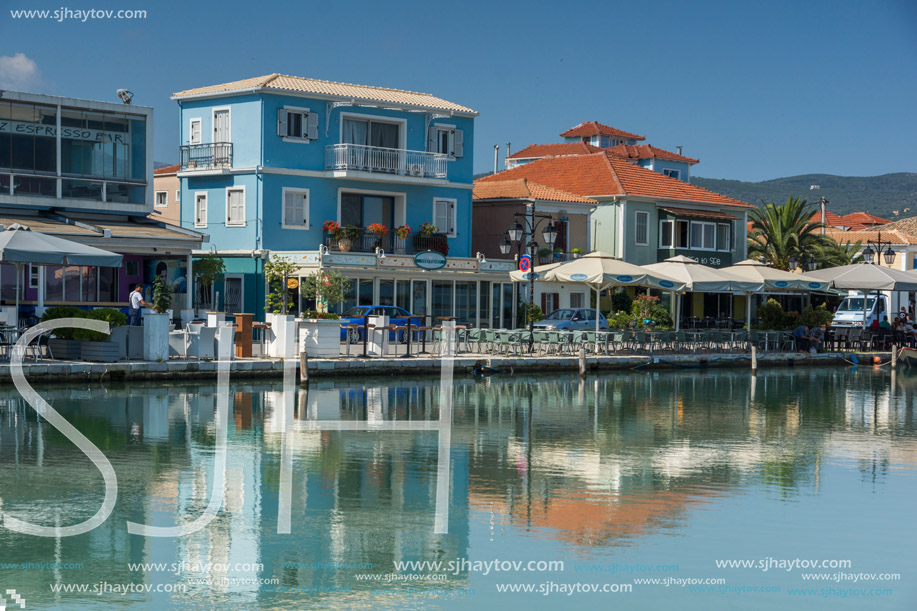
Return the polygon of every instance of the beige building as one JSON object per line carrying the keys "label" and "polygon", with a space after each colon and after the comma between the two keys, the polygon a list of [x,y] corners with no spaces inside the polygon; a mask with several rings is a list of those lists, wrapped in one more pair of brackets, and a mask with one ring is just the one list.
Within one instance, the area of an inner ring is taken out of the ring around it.
{"label": "beige building", "polygon": [[179,163],[154,170],[154,208],[151,218],[175,225],[180,225],[180,180],[177,175],[180,168]]}

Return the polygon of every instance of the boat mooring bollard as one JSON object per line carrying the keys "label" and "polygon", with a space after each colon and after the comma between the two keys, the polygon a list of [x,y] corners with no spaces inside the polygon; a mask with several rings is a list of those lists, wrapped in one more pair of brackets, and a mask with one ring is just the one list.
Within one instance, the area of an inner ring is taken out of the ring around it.
{"label": "boat mooring bollard", "polygon": [[301,351],[299,355],[300,373],[300,386],[308,386],[308,359],[305,351]]}
{"label": "boat mooring bollard", "polygon": [[756,371],[758,367],[757,356],[757,350],[756,346],[752,345],[751,348],[751,368],[753,372],[757,372]]}
{"label": "boat mooring bollard", "polygon": [[579,375],[582,377],[586,375],[585,350],[585,346],[580,346],[579,355]]}
{"label": "boat mooring bollard", "polygon": [[891,353],[891,368],[894,369],[896,368],[897,356],[897,351],[893,345]]}

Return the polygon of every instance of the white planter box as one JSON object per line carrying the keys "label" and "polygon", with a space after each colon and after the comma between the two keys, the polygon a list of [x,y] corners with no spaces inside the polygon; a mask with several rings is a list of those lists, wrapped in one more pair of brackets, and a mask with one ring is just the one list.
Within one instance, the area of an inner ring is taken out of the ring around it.
{"label": "white planter box", "polygon": [[323,319],[299,319],[298,323],[299,329],[299,350],[306,353],[307,357],[320,358],[338,358],[340,354],[340,321]]}
{"label": "white planter box", "polygon": [[120,358],[121,351],[119,344],[113,341],[81,341],[81,358],[83,361],[98,362],[117,362]]}
{"label": "white planter box", "polygon": [[152,361],[168,360],[169,356],[169,334],[170,314],[147,314],[143,319],[143,360]]}

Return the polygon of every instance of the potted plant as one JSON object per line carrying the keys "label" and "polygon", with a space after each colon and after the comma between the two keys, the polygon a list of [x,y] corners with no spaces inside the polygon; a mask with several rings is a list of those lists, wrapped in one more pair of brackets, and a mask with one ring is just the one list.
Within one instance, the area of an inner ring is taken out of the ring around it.
{"label": "potted plant", "polygon": [[564,250],[558,247],[554,249],[554,257],[557,261],[562,259],[564,254]]}
{"label": "potted plant", "polygon": [[541,264],[548,264],[552,262],[553,258],[553,252],[550,248],[542,247],[537,251],[537,255]]}
{"label": "potted plant", "polygon": [[372,223],[367,227],[367,231],[375,235],[379,236],[383,236],[387,233],[388,229],[386,226],[380,223]]}
{"label": "potted plant", "polygon": [[572,254],[574,259],[579,259],[582,255],[582,250],[578,248],[573,248],[571,251]]}
{"label": "potted plant", "polygon": [[152,297],[153,313],[147,314],[143,317],[143,359],[149,361],[156,361],[167,360],[169,355],[169,325],[170,317],[169,313],[172,303],[172,290],[170,284],[164,281],[161,275],[157,275],[153,283],[153,293]]}
{"label": "potted plant", "polygon": [[301,284],[302,295],[310,300],[315,300],[318,309],[305,312],[303,319],[299,320],[299,350],[311,357],[338,358],[340,354],[341,330],[337,315],[327,311],[330,306],[337,304],[344,300],[344,296],[352,281],[344,277],[340,272],[328,271],[306,277]]}
{"label": "potted plant", "polygon": [[[78,329],[62,328],[54,331],[53,336],[49,340],[49,350],[55,359],[70,360],[79,360],[81,356],[81,345],[76,336]],[[42,322],[64,318],[84,318],[86,314],[84,310],[74,306],[53,306],[46,309],[41,319]]]}
{"label": "potted plant", "polygon": [[395,235],[400,239],[404,240],[408,238],[412,230],[412,229],[409,225],[405,224],[398,227],[394,230]]}
{"label": "potted plant", "polygon": [[448,244],[447,237],[443,234],[439,232],[439,228],[429,222],[425,222],[419,227],[418,232],[414,238],[414,248],[416,252],[431,250],[439,252],[445,256],[448,256]]}
{"label": "potted plant", "polygon": [[119,310],[114,308],[100,308],[84,313],[85,318],[104,321],[109,323],[110,330],[109,334],[83,329],[77,329],[74,334],[76,339],[80,340],[81,348],[81,359],[85,361],[100,362],[116,362],[122,358],[126,358],[127,341],[126,330],[127,316]]}
{"label": "potted plant", "polygon": [[294,317],[290,312],[291,305],[296,303],[294,291],[299,287],[294,277],[298,266],[290,260],[280,256],[272,256],[263,268],[268,290],[267,298],[268,304],[265,308],[269,313],[266,320],[271,324],[269,331],[266,349],[269,356],[284,358],[293,358],[295,351],[295,328]]}
{"label": "potted plant", "polygon": [[195,300],[199,309],[206,311],[214,306],[211,304],[212,294],[212,289],[215,283],[225,272],[225,264],[223,259],[211,253],[207,253],[201,257],[194,259],[192,267],[197,286],[195,296]]}

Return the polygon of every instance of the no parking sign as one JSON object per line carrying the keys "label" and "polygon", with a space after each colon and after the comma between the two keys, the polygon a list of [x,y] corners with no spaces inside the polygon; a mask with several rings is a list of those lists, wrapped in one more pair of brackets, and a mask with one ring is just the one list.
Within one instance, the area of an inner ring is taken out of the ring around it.
{"label": "no parking sign", "polygon": [[528,272],[531,268],[531,259],[530,255],[524,255],[520,257],[519,264],[519,270],[523,272]]}

